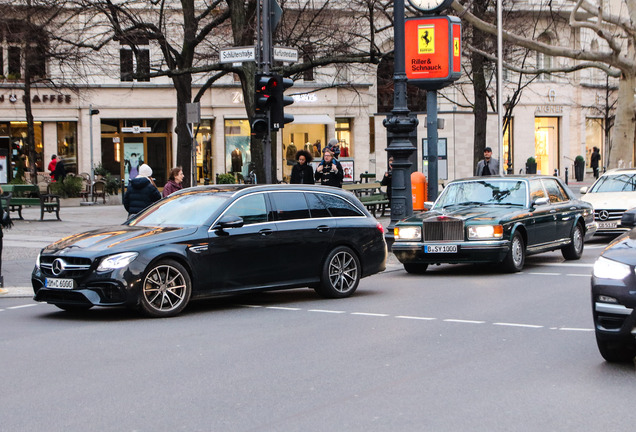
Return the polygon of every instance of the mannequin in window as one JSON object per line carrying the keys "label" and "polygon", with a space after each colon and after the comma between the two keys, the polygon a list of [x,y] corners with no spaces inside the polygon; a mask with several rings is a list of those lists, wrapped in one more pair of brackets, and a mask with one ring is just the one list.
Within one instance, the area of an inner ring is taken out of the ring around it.
{"label": "mannequin in window", "polygon": [[232,172],[241,172],[242,170],[243,162],[242,157],[242,153],[239,148],[235,148],[231,153],[231,160]]}
{"label": "mannequin in window", "polygon": [[291,142],[287,148],[286,150],[285,157],[287,165],[291,166],[295,165],[295,157],[297,152],[297,148],[293,142]]}

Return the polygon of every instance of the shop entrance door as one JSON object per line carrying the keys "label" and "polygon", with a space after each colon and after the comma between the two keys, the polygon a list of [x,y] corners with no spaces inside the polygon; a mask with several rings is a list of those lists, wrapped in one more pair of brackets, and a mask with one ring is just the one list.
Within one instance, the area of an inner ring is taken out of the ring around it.
{"label": "shop entrance door", "polygon": [[560,149],[559,140],[559,117],[535,117],[535,153],[537,165],[537,174],[552,175],[555,169],[560,169],[559,158]]}

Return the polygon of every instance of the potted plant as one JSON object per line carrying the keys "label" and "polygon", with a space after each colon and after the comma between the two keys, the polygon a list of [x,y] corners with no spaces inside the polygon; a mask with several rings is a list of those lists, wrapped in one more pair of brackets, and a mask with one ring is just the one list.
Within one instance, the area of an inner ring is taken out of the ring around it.
{"label": "potted plant", "polygon": [[576,181],[580,182],[583,181],[584,177],[585,167],[585,159],[583,156],[579,155],[575,157],[574,164],[574,170]]}
{"label": "potted plant", "polygon": [[536,174],[537,170],[537,166],[536,159],[532,156],[527,159],[525,168],[526,174]]}
{"label": "potted plant", "polygon": [[217,177],[217,184],[235,184],[236,180],[234,175],[229,173],[225,173],[227,174],[219,174]]}

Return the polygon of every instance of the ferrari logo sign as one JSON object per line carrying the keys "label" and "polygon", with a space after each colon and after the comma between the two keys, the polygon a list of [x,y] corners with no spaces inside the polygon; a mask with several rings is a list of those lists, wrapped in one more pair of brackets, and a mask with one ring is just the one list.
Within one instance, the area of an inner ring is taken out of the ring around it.
{"label": "ferrari logo sign", "polygon": [[418,28],[418,54],[435,54],[435,29],[434,25],[419,25]]}
{"label": "ferrari logo sign", "polygon": [[456,56],[460,56],[460,39],[457,37],[453,39],[453,55]]}

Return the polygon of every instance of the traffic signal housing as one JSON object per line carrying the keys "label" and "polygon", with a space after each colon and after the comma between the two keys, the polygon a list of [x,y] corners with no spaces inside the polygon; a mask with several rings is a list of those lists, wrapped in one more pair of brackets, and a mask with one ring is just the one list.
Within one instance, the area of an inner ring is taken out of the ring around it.
{"label": "traffic signal housing", "polygon": [[268,74],[259,74],[261,73],[255,75],[255,89],[254,98],[255,114],[251,124],[251,133],[257,135],[265,135],[269,130],[270,125],[268,119],[272,105],[278,93],[276,88],[279,84],[275,76]]}
{"label": "traffic signal housing", "polygon": [[273,77],[276,83],[273,87],[274,92],[272,96],[274,98],[271,102],[270,117],[270,125],[273,130],[277,130],[284,127],[284,124],[295,121],[293,115],[289,114],[285,114],[284,109],[285,107],[294,103],[294,98],[284,95],[284,91],[294,85],[294,81],[288,78],[285,78],[280,75],[275,74]]}

